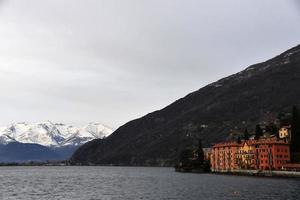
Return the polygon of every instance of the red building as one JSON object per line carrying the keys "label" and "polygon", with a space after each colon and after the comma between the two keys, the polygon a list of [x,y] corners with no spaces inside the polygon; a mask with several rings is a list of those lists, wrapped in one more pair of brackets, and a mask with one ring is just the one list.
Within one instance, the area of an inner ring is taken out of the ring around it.
{"label": "red building", "polygon": [[281,140],[277,141],[276,137],[273,139],[260,140],[255,143],[256,159],[257,164],[255,168],[255,169],[266,170],[281,170],[285,164],[289,163],[291,161],[290,154],[290,146],[288,142]]}
{"label": "red building", "polygon": [[211,153],[211,167],[213,171],[219,171],[226,170],[227,171],[239,169],[249,169],[272,170],[279,170],[284,169],[284,165],[290,162],[290,145],[288,141],[284,140],[279,140],[276,138],[268,138],[270,139],[252,140],[244,141],[240,144],[236,142],[220,143],[213,146]]}

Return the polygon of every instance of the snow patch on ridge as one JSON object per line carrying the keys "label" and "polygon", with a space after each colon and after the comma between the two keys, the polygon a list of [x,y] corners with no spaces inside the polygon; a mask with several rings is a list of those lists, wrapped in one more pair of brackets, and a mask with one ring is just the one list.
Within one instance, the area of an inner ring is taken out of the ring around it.
{"label": "snow patch on ridge", "polygon": [[55,124],[49,121],[41,123],[36,124],[20,123],[13,123],[7,126],[0,127],[0,144],[7,144],[13,142],[27,143],[34,144],[39,144],[43,146],[54,147],[59,147],[66,146],[70,145],[75,146],[81,145],[94,139],[102,139],[110,135],[113,131],[112,129],[102,124],[98,123],[91,123],[87,125],[82,127],[78,127],[62,124],[57,123]]}

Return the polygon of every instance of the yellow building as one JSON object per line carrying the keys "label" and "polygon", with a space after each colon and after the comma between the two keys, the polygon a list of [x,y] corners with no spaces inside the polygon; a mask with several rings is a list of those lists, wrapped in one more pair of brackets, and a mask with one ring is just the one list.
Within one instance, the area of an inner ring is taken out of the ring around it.
{"label": "yellow building", "polygon": [[287,140],[291,141],[291,126],[282,126],[284,127],[280,128],[279,133],[279,138],[284,139],[289,139]]}
{"label": "yellow building", "polygon": [[245,169],[250,169],[254,167],[255,163],[255,145],[252,144],[252,141],[248,140],[249,141],[245,141],[238,147],[236,155],[237,166],[240,168]]}

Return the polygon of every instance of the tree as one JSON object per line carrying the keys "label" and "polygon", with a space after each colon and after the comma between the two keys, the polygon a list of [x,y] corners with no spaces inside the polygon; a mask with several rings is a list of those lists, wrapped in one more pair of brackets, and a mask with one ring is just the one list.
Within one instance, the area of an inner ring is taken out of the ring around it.
{"label": "tree", "polygon": [[182,164],[184,166],[190,165],[191,164],[191,160],[193,156],[193,152],[192,149],[186,148],[188,149],[184,149],[180,154],[180,156],[179,160]]}
{"label": "tree", "polygon": [[210,164],[208,160],[204,160],[204,152],[202,146],[202,140],[200,139],[198,139],[198,147],[196,148],[192,147],[184,149],[180,154],[179,161],[179,163],[175,166],[176,170],[181,171],[189,171],[196,170],[205,171],[209,171],[210,167]]}
{"label": "tree", "polygon": [[266,126],[266,132],[272,135],[275,135],[278,139],[279,135],[279,130],[277,126],[272,122],[270,123]]}
{"label": "tree", "polygon": [[201,164],[203,164],[204,160],[204,154],[202,146],[202,140],[200,139],[198,139],[198,149],[196,151],[197,157],[197,161]]}
{"label": "tree", "polygon": [[255,140],[259,140],[262,135],[263,137],[263,132],[260,126],[261,125],[256,125],[255,134]]}
{"label": "tree", "polygon": [[241,144],[242,143],[241,138],[242,137],[238,136],[237,141],[238,144]]}
{"label": "tree", "polygon": [[299,151],[300,141],[300,118],[298,108],[295,106],[293,106],[292,115],[292,119],[291,126],[292,124],[291,131],[291,145],[292,161],[294,162],[298,161],[294,158],[294,156],[297,151]]}
{"label": "tree", "polygon": [[244,140],[249,140],[249,135],[247,127],[244,132]]}
{"label": "tree", "polygon": [[271,134],[277,136],[275,137],[279,138],[279,130],[277,126],[273,123],[270,124],[271,128]]}

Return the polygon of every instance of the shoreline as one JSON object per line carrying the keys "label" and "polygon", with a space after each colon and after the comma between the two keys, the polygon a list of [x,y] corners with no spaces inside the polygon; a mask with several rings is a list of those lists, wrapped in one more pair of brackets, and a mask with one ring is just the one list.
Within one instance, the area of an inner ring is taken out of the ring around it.
{"label": "shoreline", "polygon": [[[175,168],[175,172],[178,173],[187,173],[202,174],[223,175],[241,176],[258,177],[282,178],[295,178],[300,179],[300,171],[288,171],[256,170],[216,170],[206,171],[202,169],[196,169],[198,170],[192,169],[187,170],[180,168]],[[23,167],[38,166],[42,167],[43,166],[48,167],[61,166],[59,167],[85,166],[89,166],[110,167],[144,167],[169,168],[173,168],[169,166],[148,166],[150,165],[145,166],[113,165],[69,165],[68,163],[64,162],[52,162],[54,163],[48,162],[50,163],[0,163],[0,168],[3,167]]]}
{"label": "shoreline", "polygon": [[263,170],[265,171],[259,170],[231,170],[225,171],[227,170],[212,170],[212,174],[230,175],[241,176],[247,176],[262,177],[266,177],[285,178],[300,178],[300,172],[294,171],[269,171]]}

